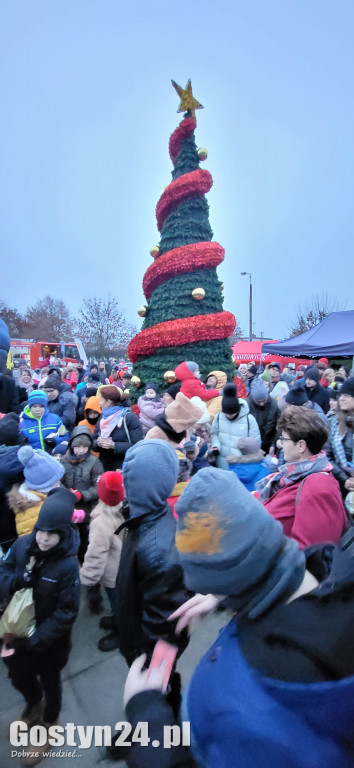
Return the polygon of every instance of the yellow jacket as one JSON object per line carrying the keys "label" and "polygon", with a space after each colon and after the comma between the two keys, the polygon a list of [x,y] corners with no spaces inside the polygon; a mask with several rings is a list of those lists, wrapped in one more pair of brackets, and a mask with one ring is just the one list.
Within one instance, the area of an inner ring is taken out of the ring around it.
{"label": "yellow jacket", "polygon": [[15,514],[16,529],[18,536],[26,535],[32,531],[37,521],[40,509],[47,495],[40,492],[27,489],[24,482],[22,486],[18,485],[13,486],[8,495],[9,504],[12,510]]}
{"label": "yellow jacket", "polygon": [[[220,412],[221,412],[222,396],[219,396],[206,401],[206,405],[210,416],[210,421],[212,422],[215,416]],[[207,378],[212,375],[216,377],[217,381],[215,388],[220,390],[224,387],[227,382],[227,376],[225,372],[217,370],[214,370],[209,373]]]}

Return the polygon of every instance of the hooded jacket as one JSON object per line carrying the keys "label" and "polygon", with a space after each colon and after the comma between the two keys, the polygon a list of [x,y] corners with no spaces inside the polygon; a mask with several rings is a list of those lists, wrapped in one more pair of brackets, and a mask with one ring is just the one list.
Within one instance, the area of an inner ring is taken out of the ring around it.
{"label": "hooded jacket", "polygon": [[80,580],[82,585],[90,587],[100,583],[104,586],[111,589],[115,587],[122,547],[122,535],[115,535],[116,529],[122,524],[124,519],[121,510],[121,504],[111,508],[100,501],[92,511],[89,534],[89,543],[80,572]]}
{"label": "hooded jacket", "polygon": [[11,598],[16,589],[16,577],[19,572],[23,572],[32,554],[37,559],[33,571],[33,592],[36,628],[34,633],[30,638],[30,643],[38,653],[50,648],[57,651],[58,656],[67,658],[70,648],[71,629],[79,611],[80,588],[77,555],[79,540],[78,532],[72,526],[68,526],[58,545],[45,554],[40,551],[35,540],[36,531],[15,541],[0,563],[0,600]]}
{"label": "hooded jacket", "polygon": [[42,492],[28,489],[25,483],[21,485],[14,485],[9,492],[7,496],[9,505],[15,517],[16,531],[18,536],[22,536],[31,533],[37,521],[40,509],[47,494]]}
{"label": "hooded jacket", "polygon": [[151,653],[157,640],[161,638],[179,647],[182,652],[188,643],[187,634],[175,635],[175,622],[169,622],[167,617],[188,598],[183,579],[183,574],[175,543],[176,522],[167,500],[176,484],[179,466],[175,450],[164,441],[153,439],[142,441],[127,452],[123,467],[124,484],[129,510],[129,518],[123,525],[126,531],[122,551],[117,583],[117,625],[121,652],[130,664],[142,652]]}
{"label": "hooded jacket", "polygon": [[157,417],[163,414],[165,409],[162,398],[157,398],[151,399],[143,395],[138,398],[138,406],[140,411],[139,416],[143,430],[144,437],[150,428],[151,429],[155,424]]}
{"label": "hooded jacket", "polygon": [[261,438],[259,428],[254,416],[249,414],[249,408],[246,401],[240,399],[239,402],[241,407],[238,417],[232,421],[222,412],[215,417],[211,426],[212,442],[212,447],[218,449],[221,456],[226,459],[229,456],[240,457],[242,454],[238,447],[238,442],[241,437],[252,437],[258,439],[260,448],[261,442]]}
{"label": "hooded jacket", "polygon": [[194,396],[198,396],[203,400],[209,400],[215,397],[219,397],[219,389],[207,390],[205,384],[195,377],[193,373],[189,369],[186,362],[182,362],[175,370],[175,375],[182,383],[180,391],[187,397],[190,398]]}
{"label": "hooded jacket", "polygon": [[[354,638],[353,606],[354,560],[350,558],[345,566],[346,552],[342,552],[338,564],[338,583],[335,576],[314,590],[289,603],[277,605],[258,622],[250,621],[246,617],[231,621],[201,661],[193,675],[187,697],[192,731],[204,764],[221,768],[234,768],[236,754],[238,768],[285,768],[313,768],[323,765],[333,768],[352,768],[354,751],[354,676],[351,650]],[[210,721],[214,724],[211,734]]]}
{"label": "hooded jacket", "polygon": [[0,413],[4,413],[6,414],[10,412],[20,413],[21,407],[19,400],[19,391],[14,380],[8,376],[4,376],[0,371]]}
{"label": "hooded jacket", "polygon": [[12,446],[0,445],[0,507],[1,511],[0,518],[0,544],[5,552],[17,535],[14,515],[10,508],[7,497],[7,493],[11,488],[14,483],[21,483],[23,480],[23,465],[17,457],[19,446]]}
{"label": "hooded jacket", "polygon": [[79,422],[78,426],[84,426],[88,427],[93,435],[95,428],[96,424],[91,424],[88,420],[87,416],[89,410],[93,410],[100,414],[102,413],[99,396],[95,395],[97,396],[92,396],[87,399],[84,410],[85,419]]}
{"label": "hooded jacket", "polygon": [[[79,491],[82,495],[82,499],[78,502],[78,506],[84,510],[88,516],[93,506],[98,499],[97,486],[98,477],[103,474],[104,470],[101,462],[98,457],[92,454],[89,448],[87,453],[80,457],[76,457],[72,450],[72,443],[74,439],[80,435],[88,435],[86,426],[78,426],[73,429],[68,445],[67,453],[61,462],[64,468],[65,473],[62,479],[62,483],[66,488]],[[91,448],[93,443],[93,439],[91,435]]]}
{"label": "hooded jacket", "polygon": [[[39,449],[46,450],[45,439],[52,433],[57,433],[60,427],[63,427],[63,422],[59,415],[49,412],[47,407],[39,420],[32,414],[28,404],[25,408],[20,421],[20,431],[29,444],[35,449]],[[68,440],[69,436],[67,431],[62,435],[54,438],[56,446],[60,443]]]}
{"label": "hooded jacket", "polygon": [[76,407],[78,403],[78,399],[76,395],[73,394],[70,388],[67,384],[63,383],[58,386],[59,395],[55,401],[48,401],[48,409],[51,414],[55,414],[59,416],[70,433],[70,431],[75,426],[76,414]]}
{"label": "hooded jacket", "polygon": [[[206,399],[206,404],[210,417],[210,422],[222,409],[222,395],[217,396],[210,399]],[[216,386],[218,390],[222,390],[227,382],[227,376],[225,372],[217,370],[213,370],[208,374],[207,379],[211,376],[215,376],[217,380]]]}
{"label": "hooded jacket", "polygon": [[276,428],[277,420],[280,414],[277,401],[269,396],[264,406],[259,406],[253,399],[251,393],[247,397],[247,402],[250,414],[253,415],[256,420],[261,433],[262,443],[261,447],[267,454],[276,436]]}

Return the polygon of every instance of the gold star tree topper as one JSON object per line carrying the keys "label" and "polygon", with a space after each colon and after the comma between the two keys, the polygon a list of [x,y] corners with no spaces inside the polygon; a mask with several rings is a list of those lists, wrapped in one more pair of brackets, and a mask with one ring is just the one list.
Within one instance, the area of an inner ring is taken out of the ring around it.
{"label": "gold star tree topper", "polygon": [[173,86],[181,99],[179,107],[177,112],[190,112],[195,119],[195,110],[205,108],[194,98],[192,90],[191,80],[189,78],[185,90],[174,81],[171,81]]}

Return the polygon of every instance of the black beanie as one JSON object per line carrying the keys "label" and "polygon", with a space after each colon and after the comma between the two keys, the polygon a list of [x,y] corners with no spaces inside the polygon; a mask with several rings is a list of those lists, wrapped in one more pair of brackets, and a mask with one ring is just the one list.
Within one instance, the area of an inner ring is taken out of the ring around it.
{"label": "black beanie", "polygon": [[340,395],[344,394],[348,394],[354,397],[354,377],[349,377],[343,384],[340,389]]}
{"label": "black beanie", "polygon": [[249,370],[249,374],[250,372],[254,377],[257,373],[257,366],[255,365],[251,365],[248,370]]}
{"label": "black beanie", "polygon": [[55,488],[49,492],[41,507],[35,527],[38,530],[48,531],[53,532],[58,531],[71,526],[76,499],[73,493],[65,488]]}
{"label": "black beanie", "polygon": [[20,444],[19,437],[20,436],[19,429],[19,416],[12,412],[7,414],[0,419],[0,445],[10,446],[14,446]]}
{"label": "black beanie", "polygon": [[301,380],[294,383],[292,387],[286,395],[285,398],[286,403],[291,405],[300,406],[304,405],[308,401],[308,397],[305,389],[301,383]]}
{"label": "black beanie", "polygon": [[316,383],[319,383],[321,376],[319,369],[315,366],[314,366],[307,368],[305,374],[305,380],[310,379],[316,381]]}
{"label": "black beanie", "polygon": [[157,397],[159,397],[159,386],[156,381],[155,381],[152,380],[145,384],[145,394],[148,389],[152,389],[156,394]]}
{"label": "black beanie", "polygon": [[233,384],[226,384],[223,389],[222,404],[222,412],[230,415],[234,414],[239,413],[240,409],[239,401],[237,395],[237,387]]}
{"label": "black beanie", "polygon": [[179,382],[174,384],[173,384],[166,389],[166,393],[172,398],[175,399],[175,398],[177,394],[180,390],[181,386],[181,382]]}

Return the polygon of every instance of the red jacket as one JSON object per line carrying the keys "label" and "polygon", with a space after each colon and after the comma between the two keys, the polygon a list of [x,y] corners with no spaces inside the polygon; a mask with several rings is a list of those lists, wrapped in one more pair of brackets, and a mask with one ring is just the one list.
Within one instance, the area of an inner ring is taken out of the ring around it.
{"label": "red jacket", "polygon": [[[319,472],[310,475],[303,480],[293,485],[285,487],[277,491],[264,505],[271,515],[282,523],[284,533],[297,541],[301,549],[316,543],[329,542],[337,544],[347,524],[346,515],[338,482],[331,474]],[[303,483],[296,503],[296,496],[301,482]]]}
{"label": "red jacket", "polygon": [[182,362],[175,370],[175,375],[182,383],[180,391],[187,397],[190,399],[195,396],[199,397],[203,400],[209,400],[220,395],[218,389],[207,390],[205,384],[195,377],[193,373],[188,369],[186,362]]}
{"label": "red jacket", "polygon": [[234,384],[236,385],[237,391],[237,397],[241,399],[246,399],[248,394],[248,391],[246,385],[242,380],[241,377],[236,374],[234,378]]}

